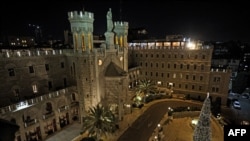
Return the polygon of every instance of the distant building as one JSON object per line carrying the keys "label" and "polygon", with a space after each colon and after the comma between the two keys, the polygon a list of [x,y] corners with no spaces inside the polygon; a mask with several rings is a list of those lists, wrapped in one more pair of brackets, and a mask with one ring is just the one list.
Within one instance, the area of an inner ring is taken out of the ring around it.
{"label": "distant building", "polygon": [[148,36],[148,32],[146,28],[142,27],[138,27],[140,28],[130,28],[128,31],[128,41],[130,42],[134,40],[144,40],[149,38]]}
{"label": "distant building", "polygon": [[247,53],[244,53],[241,60],[240,59],[240,63],[238,69],[239,72],[250,72],[250,52],[245,52]]}
{"label": "distant building", "polygon": [[30,47],[34,47],[35,45],[35,41],[34,37],[26,36],[8,36],[8,41],[10,49],[11,47],[16,48],[16,47],[23,48],[21,47],[25,48]]}

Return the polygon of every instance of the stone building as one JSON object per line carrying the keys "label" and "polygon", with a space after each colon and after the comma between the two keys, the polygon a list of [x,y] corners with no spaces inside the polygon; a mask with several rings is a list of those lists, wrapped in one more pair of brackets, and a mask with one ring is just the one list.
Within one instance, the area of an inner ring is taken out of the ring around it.
{"label": "stone building", "polygon": [[183,94],[187,97],[202,100],[206,97],[208,91],[212,100],[217,100],[224,105],[226,104],[228,94],[230,78],[231,74],[231,70],[227,69],[220,70],[211,68],[211,64],[212,56],[213,46],[207,46],[203,45],[201,41],[193,41],[182,39],[177,38],[171,39],[168,38],[160,40],[140,40],[134,41],[129,43],[129,66],[140,66],[140,73],[142,78],[147,78],[153,80],[158,86],[162,87],[166,87],[170,89],[175,94]]}
{"label": "stone building", "polygon": [[82,119],[91,107],[95,106],[99,103],[108,106],[114,112],[118,119],[122,119],[124,112],[124,106],[129,101],[128,94],[128,55],[127,43],[128,23],[120,21],[113,22],[111,8],[107,14],[107,31],[105,34],[105,40],[97,43],[93,39],[93,30],[94,14],[86,11],[74,11],[68,13],[68,19],[70,23],[73,37],[73,49],[63,50],[44,49],[30,50],[5,50],[1,51],[0,66],[1,73],[0,82],[5,85],[0,85],[1,90],[0,101],[0,117],[13,122],[20,126],[19,130],[16,133],[16,140],[21,141],[25,140],[28,141],[43,140],[55,132],[62,129],[69,124],[73,122],[77,122],[81,123]]}
{"label": "stone building", "polygon": [[191,44],[191,42],[179,40],[157,40],[129,43],[127,42],[128,26],[127,22],[119,21],[113,22],[111,9],[108,10],[107,17],[107,30],[105,33],[105,40],[101,41],[94,40],[93,31],[94,14],[86,11],[74,11],[68,13],[68,19],[70,24],[73,44],[73,49],[55,50],[51,49],[17,50],[2,50],[0,60],[1,83],[0,88],[1,92],[0,97],[0,118],[13,122],[20,127],[16,134],[16,141],[28,141],[43,140],[73,122],[77,122],[81,123],[82,119],[91,107],[99,103],[110,107],[120,121],[124,114],[131,113],[131,99],[135,94],[130,90],[137,85],[139,79],[148,78],[154,80],[157,85],[171,89],[177,94],[184,94],[191,97],[202,98],[206,97],[206,93],[209,92],[212,99],[218,99],[224,104],[226,103],[227,91],[230,75],[229,70],[215,70],[211,69],[211,63],[212,47],[208,46],[203,46],[201,43]]}

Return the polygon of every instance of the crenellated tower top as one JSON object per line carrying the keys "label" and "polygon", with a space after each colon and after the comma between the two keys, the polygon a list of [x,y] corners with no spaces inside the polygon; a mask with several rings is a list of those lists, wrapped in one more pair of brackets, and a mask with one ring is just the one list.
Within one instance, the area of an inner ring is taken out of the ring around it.
{"label": "crenellated tower top", "polygon": [[129,26],[128,22],[121,21],[118,21],[114,22],[114,31],[116,34],[115,41],[116,45],[119,45],[121,47],[127,47],[127,42],[128,30]]}
{"label": "crenellated tower top", "polygon": [[73,32],[73,37],[74,49],[77,51],[89,51],[93,49],[93,30],[94,14],[90,12],[85,11],[81,11],[79,12],[76,11],[72,12],[68,12],[68,19],[70,22],[71,28],[72,34]]}
{"label": "crenellated tower top", "polygon": [[94,14],[90,12],[84,11],[79,11],[81,12],[75,11],[71,12],[68,12],[68,19],[72,22],[76,21],[75,22],[81,21],[93,23],[94,19]]}

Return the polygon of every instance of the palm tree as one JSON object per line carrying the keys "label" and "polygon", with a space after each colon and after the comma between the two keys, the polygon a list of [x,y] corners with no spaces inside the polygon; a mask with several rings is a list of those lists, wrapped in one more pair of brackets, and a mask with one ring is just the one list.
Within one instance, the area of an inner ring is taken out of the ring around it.
{"label": "palm tree", "polygon": [[134,100],[134,101],[137,106],[141,104],[142,99],[146,100],[145,99],[147,94],[151,92],[156,92],[157,87],[156,89],[155,85],[152,80],[146,79],[142,79],[144,80],[139,80],[139,83],[136,88],[136,94]]}
{"label": "palm tree", "polygon": [[99,141],[104,134],[107,137],[108,134],[112,134],[117,128],[116,127],[116,120],[114,114],[109,110],[100,104],[99,104],[95,107],[90,108],[90,112],[89,113],[83,120],[83,132],[87,132],[89,136],[89,137],[93,137],[96,138],[97,141]]}
{"label": "palm tree", "polygon": [[139,93],[144,93],[144,95],[150,92],[150,91],[155,92],[156,90],[155,84],[154,84],[152,80],[146,79],[142,79],[144,80],[139,80],[139,84],[137,86],[136,92]]}

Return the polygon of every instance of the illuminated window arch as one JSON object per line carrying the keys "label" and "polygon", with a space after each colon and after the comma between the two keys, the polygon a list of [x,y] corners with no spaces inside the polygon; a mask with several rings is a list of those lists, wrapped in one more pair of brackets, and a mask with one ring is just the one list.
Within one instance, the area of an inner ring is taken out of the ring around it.
{"label": "illuminated window arch", "polygon": [[123,37],[121,35],[120,40],[120,46],[123,47]]}
{"label": "illuminated window arch", "polygon": [[83,33],[81,37],[82,39],[82,50],[84,51],[86,49],[85,44],[84,38],[84,34]]}

